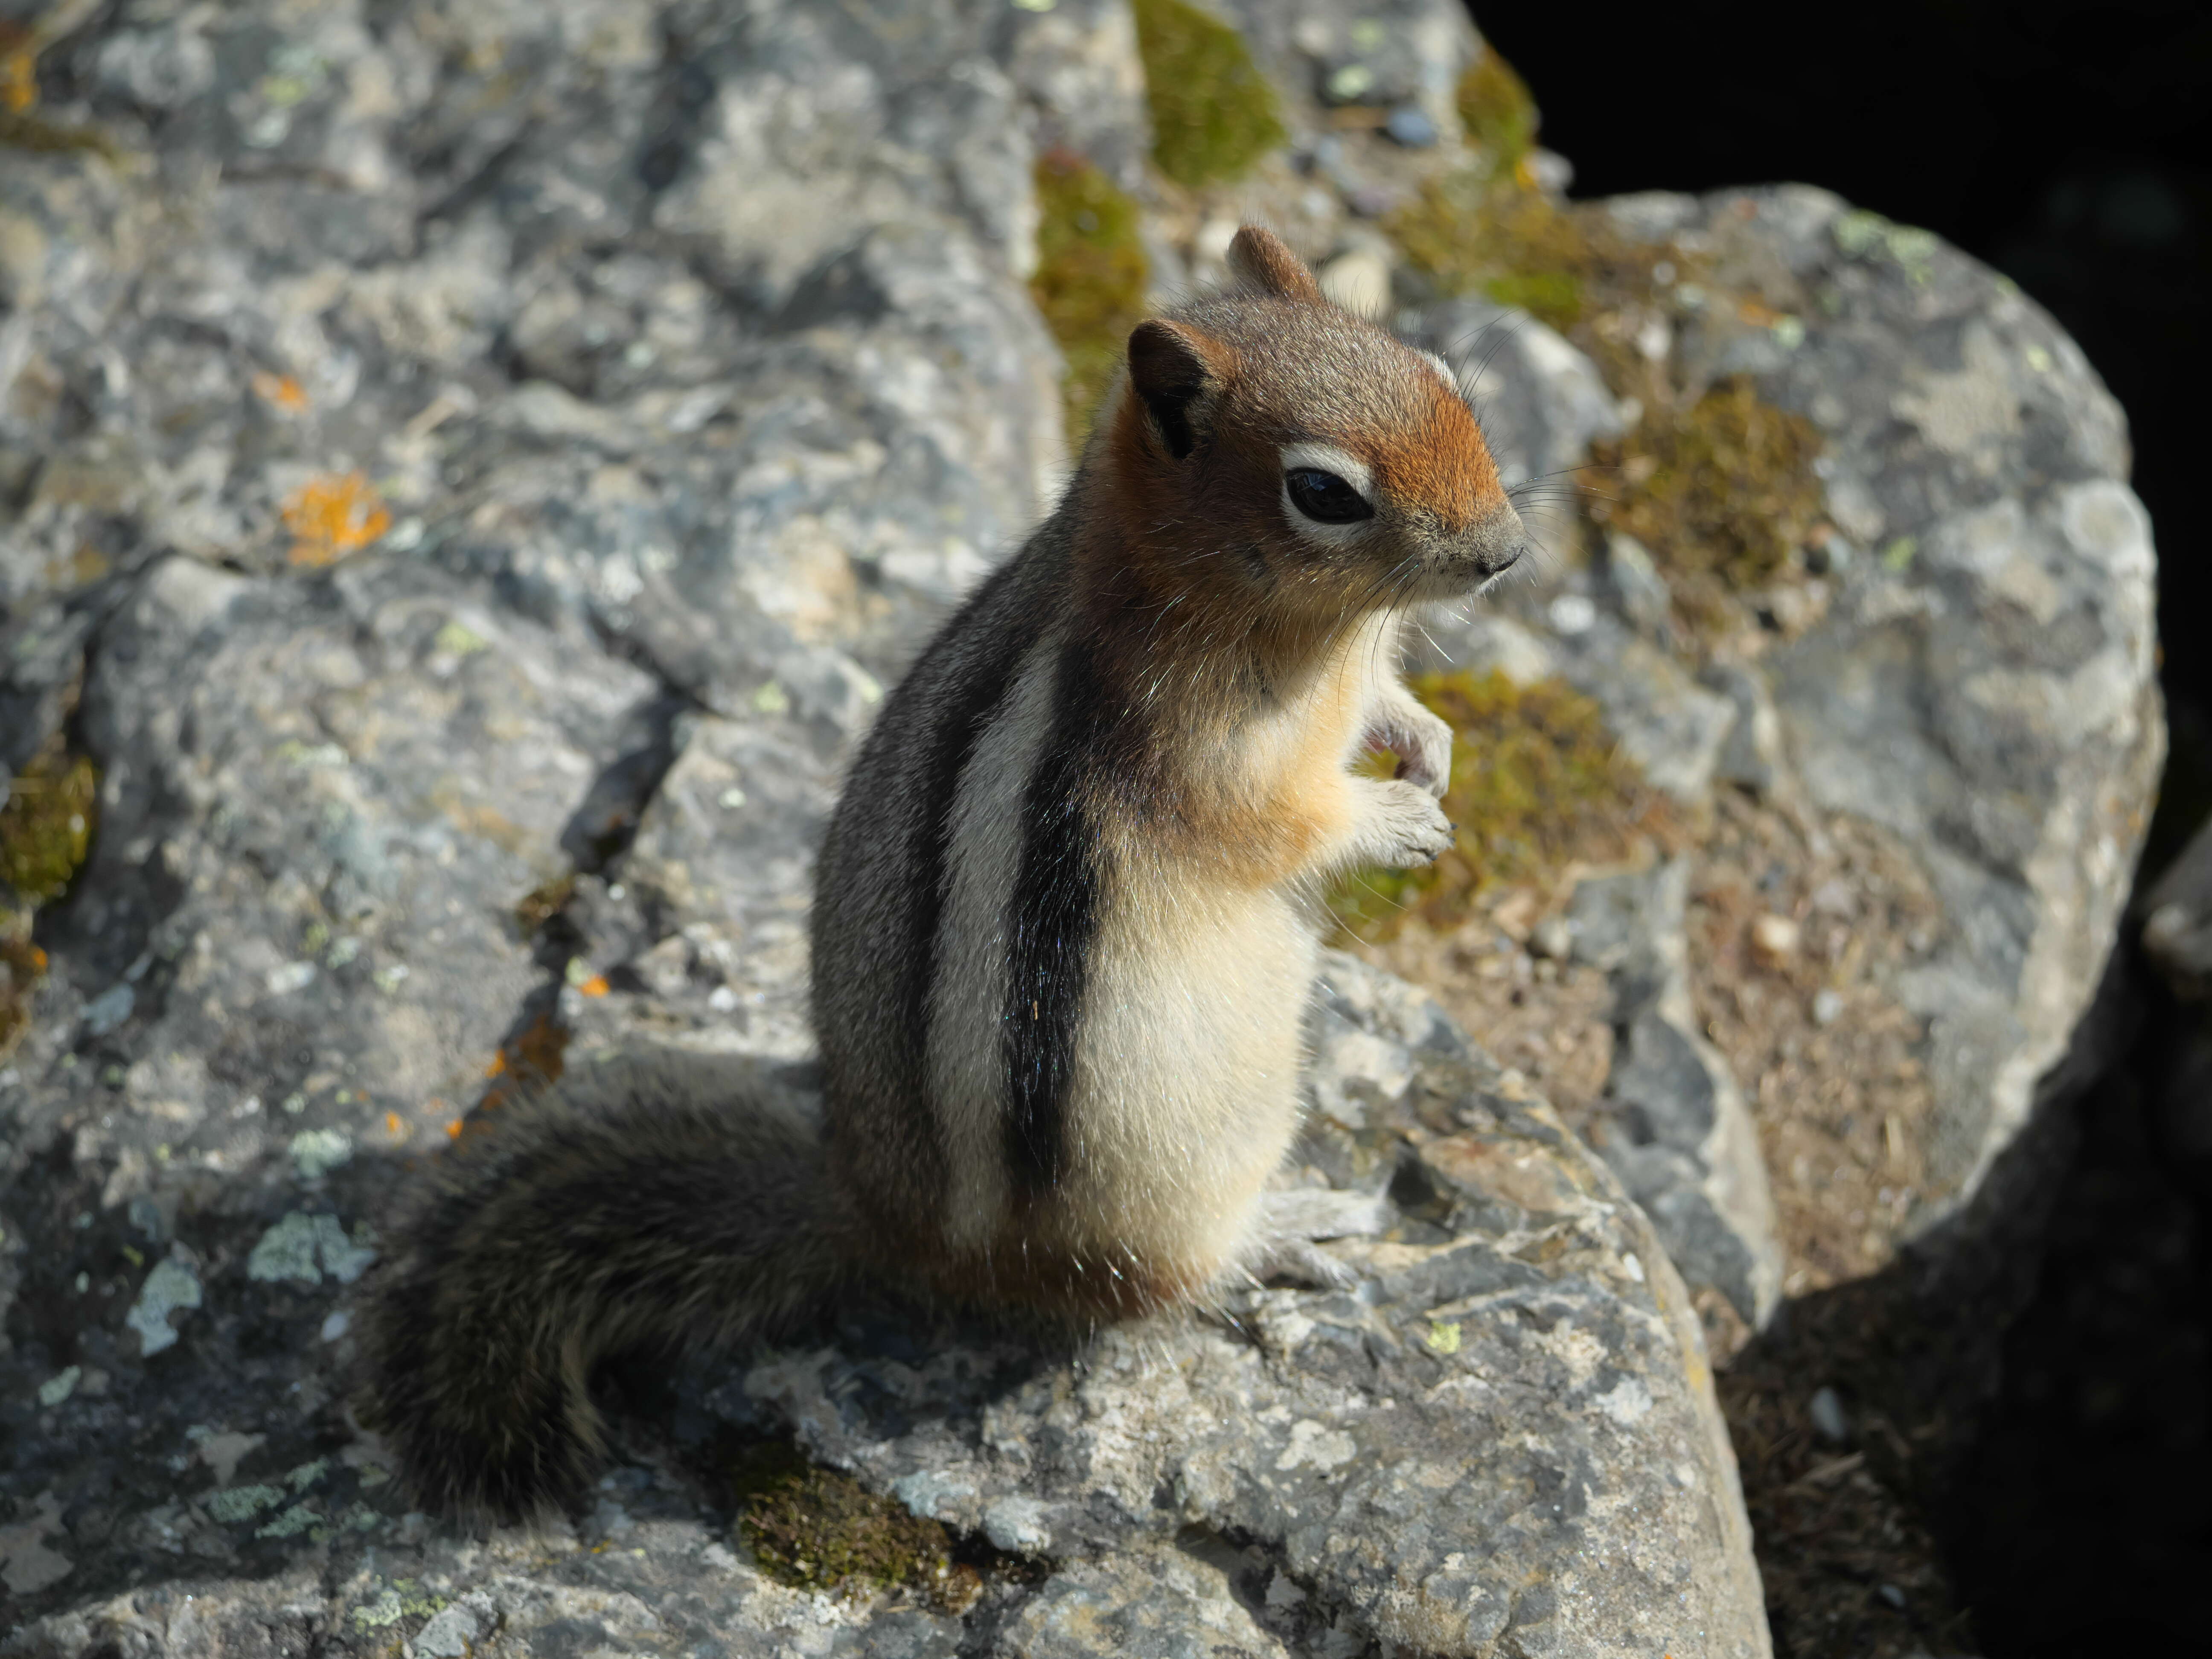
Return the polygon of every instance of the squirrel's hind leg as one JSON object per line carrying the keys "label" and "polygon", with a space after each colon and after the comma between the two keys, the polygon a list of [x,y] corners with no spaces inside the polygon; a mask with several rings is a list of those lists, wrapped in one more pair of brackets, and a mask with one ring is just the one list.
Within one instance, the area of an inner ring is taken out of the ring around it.
{"label": "squirrel's hind leg", "polygon": [[1318,1188],[1298,1188],[1263,1193],[1256,1227],[1238,1266],[1256,1282],[1282,1277],[1316,1289],[1346,1290],[1358,1282],[1355,1270],[1319,1248],[1319,1240],[1378,1235],[1390,1224],[1393,1211],[1387,1196]]}

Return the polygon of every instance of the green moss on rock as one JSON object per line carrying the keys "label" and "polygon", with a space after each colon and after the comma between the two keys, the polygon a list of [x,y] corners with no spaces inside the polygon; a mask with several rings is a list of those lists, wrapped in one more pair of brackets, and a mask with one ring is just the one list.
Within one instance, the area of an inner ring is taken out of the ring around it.
{"label": "green moss on rock", "polygon": [[46,970],[46,954],[27,939],[0,936],[0,1059],[4,1059],[29,1024],[32,999]]}
{"label": "green moss on rock", "polygon": [[516,923],[525,939],[533,939],[562,912],[574,896],[577,878],[572,871],[544,881],[518,902],[514,913]]}
{"label": "green moss on rock", "polygon": [[98,769],[88,756],[70,755],[58,738],[14,777],[0,811],[0,879],[22,903],[35,907],[63,894],[86,859],[97,821]]}
{"label": "green moss on rock", "polygon": [[1274,90],[1257,68],[1237,31],[1182,0],[1134,0],[1133,9],[1139,50],[1146,74],[1157,165],[1169,179],[1192,189],[1241,177],[1263,155],[1287,142]]}
{"label": "green moss on rock", "polygon": [[1495,49],[1486,44],[1482,53],[1462,76],[1456,89],[1458,112],[1468,141],[1480,149],[1486,163],[1495,172],[1509,173],[1517,168],[1534,145],[1540,122],[1538,108],[1527,84]]}
{"label": "green moss on rock", "polygon": [[1618,751],[1595,702],[1556,678],[1522,687],[1498,671],[1482,675],[1463,671],[1425,673],[1413,682],[1417,696],[1454,726],[1452,777],[1442,805],[1459,830],[1455,846],[1431,866],[1411,870],[1366,872],[1344,884],[1334,897],[1334,912],[1347,932],[1373,943],[1388,939],[1413,915],[1440,932],[1459,926],[1489,895],[1512,887],[1551,888],[1575,864],[1615,862],[1631,857],[1642,837],[1667,835],[1670,827],[1662,800]]}
{"label": "green moss on rock", "polygon": [[1413,267],[1443,294],[1481,293],[1498,302],[1519,307],[1561,332],[1571,332],[1588,313],[1649,295],[1654,267],[1661,259],[1682,258],[1664,246],[1637,243],[1622,235],[1601,208],[1558,204],[1510,172],[1498,173],[1479,162],[1427,181],[1415,198],[1388,217],[1384,225]]}
{"label": "green moss on rock", "polygon": [[1629,533],[1647,546],[1667,574],[1686,619],[1702,629],[1717,623],[1730,598],[1783,576],[1824,512],[1824,490],[1813,465],[1821,448],[1817,431],[1803,416],[1763,402],[1750,378],[1738,375],[1714,386],[1686,408],[1648,408],[1638,428],[1622,439],[1593,445],[1593,459],[1615,482],[1588,507],[1596,523]]}
{"label": "green moss on rock", "polygon": [[122,159],[123,151],[112,137],[94,129],[55,123],[33,114],[0,110],[0,148],[43,154],[91,153],[112,163]]}
{"label": "green moss on rock", "polygon": [[1458,112],[1474,153],[1466,166],[1425,181],[1418,198],[1390,216],[1385,226],[1414,266],[1444,293],[1480,292],[1502,304],[1517,306],[1564,331],[1583,314],[1585,285],[1604,263],[1622,252],[1586,216],[1557,204],[1535,188],[1528,164],[1539,126],[1538,108],[1524,81],[1495,50],[1486,46],[1456,88]]}
{"label": "green moss on rock", "polygon": [[1060,149],[1039,158],[1035,174],[1039,209],[1038,264],[1030,286],[1038,308],[1060,347],[1068,369],[1063,388],[1070,447],[1079,446],[1121,362],[1128,333],[1143,319],[1149,270],[1139,234],[1139,205],[1100,170],[1080,156]]}
{"label": "green moss on rock", "polygon": [[721,1471],[739,1507],[738,1531],[764,1571],[781,1582],[805,1589],[856,1593],[888,1589],[912,1590],[942,1606],[972,1600],[973,1571],[955,1566],[950,1534],[941,1523],[915,1516],[895,1499],[872,1492],[851,1477],[811,1464],[786,1442],[757,1442],[725,1455]]}

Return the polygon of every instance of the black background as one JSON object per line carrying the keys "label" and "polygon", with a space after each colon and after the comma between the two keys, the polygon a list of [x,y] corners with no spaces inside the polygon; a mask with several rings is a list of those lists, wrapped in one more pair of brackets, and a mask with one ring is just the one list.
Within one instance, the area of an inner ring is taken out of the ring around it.
{"label": "black background", "polygon": [[[2151,512],[2160,557],[2161,665],[2175,746],[2146,867],[2167,858],[2212,803],[2212,643],[2203,501],[2212,382],[2212,4],[2161,0],[1990,6],[1958,1],[1786,10],[1680,0],[1644,9],[1474,5],[1477,25],[1531,84],[1543,112],[1542,142],[1575,163],[1574,196],[1802,180],[1942,236],[2012,276],[2074,335],[2128,412],[2136,450],[2135,486]],[[1963,1488],[1935,1521],[1990,1656],[2206,1651],[2212,1578],[2212,1463],[2206,1431],[2212,1179],[2163,1146],[2155,1110],[2157,1032],[2183,1016],[2142,980],[2147,1036],[2130,1066],[2083,1108],[2081,1149],[2059,1203],[2037,1301],[2008,1340],[2003,1384],[1987,1410]]]}

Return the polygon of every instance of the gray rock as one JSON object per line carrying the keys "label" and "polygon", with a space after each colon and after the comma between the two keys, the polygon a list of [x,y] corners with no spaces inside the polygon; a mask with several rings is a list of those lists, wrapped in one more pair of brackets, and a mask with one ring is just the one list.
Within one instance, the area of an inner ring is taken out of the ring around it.
{"label": "gray rock", "polygon": [[[25,157],[3,184],[10,312],[0,379],[45,391],[0,408],[0,453],[29,505],[0,535],[0,601],[15,611],[170,548],[270,568],[292,543],[279,512],[316,476],[372,474],[390,515],[387,538],[563,627],[620,637],[678,684],[727,710],[777,677],[832,721],[856,717],[844,684],[886,671],[915,633],[1030,522],[1061,461],[1055,355],[1018,286],[1034,260],[1030,126],[1114,157],[1142,149],[1127,13],[1102,3],[1034,13],[964,3],[867,24],[801,3],[745,16],[636,3],[451,22],[426,7],[370,35],[344,7],[282,28],[246,11],[215,18],[127,6],[75,40],[100,120],[155,151],[160,178],[135,181],[84,157]],[[64,429],[53,410],[89,407],[90,423]]]}
{"label": "gray rock", "polygon": [[1687,862],[1672,859],[1649,872],[1588,879],[1577,885],[1567,920],[1575,957],[1607,971],[1614,994],[1615,1054],[1594,1133],[1600,1153],[1650,1216],[1673,1259],[1692,1285],[1717,1288],[1753,1328],[1763,1322],[1779,1302],[1783,1266],[1771,1194],[1753,1120],[1727,1065],[1698,1033],[1690,995],[1683,915],[1687,895]]}
{"label": "gray rock", "polygon": [[[679,753],[646,808],[620,873],[630,902],[644,906],[653,921],[636,938],[653,937],[674,979],[655,988],[654,1018],[663,1022],[676,1009],[688,1012],[685,1042],[796,1058],[813,1049],[806,1009],[806,913],[815,856],[834,796],[832,768],[791,722],[756,716],[749,721],[688,716],[678,727]],[[592,1041],[621,1042],[618,1021],[626,1000],[618,996],[584,1012]],[[595,936],[620,935],[603,921],[590,927]]]}
{"label": "gray rock", "polygon": [[2212,821],[2198,830],[2139,904],[2142,917],[2141,935],[2145,952],[2179,995],[2195,1001],[2212,997]]}
{"label": "gray rock", "polygon": [[[1428,997],[1347,957],[1331,956],[1315,1014],[1318,1115],[1301,1153],[1306,1179],[1390,1186],[1403,1211],[1387,1236],[1333,1246],[1361,1279],[1349,1293],[1255,1289],[1231,1295],[1213,1317],[1180,1316],[1103,1332],[1073,1352],[977,1328],[912,1331],[910,1315],[850,1325],[834,1346],[769,1353],[742,1370],[702,1365],[678,1438],[711,1436],[717,1423],[793,1433],[810,1453],[953,1528],[1050,1564],[1043,1577],[988,1585],[979,1633],[992,1653],[1356,1651],[1377,1640],[1431,1652],[1765,1654],[1765,1629],[1734,1467],[1686,1292],[1644,1217],[1548,1110],[1466,1041]],[[275,1368],[215,1376],[254,1316],[240,1305],[278,1275],[240,1263],[210,1289],[216,1337],[166,1382],[186,1412],[131,1401],[149,1450],[176,1436],[175,1475],[121,1491],[56,1471],[57,1504],[109,1505],[107,1529],[71,1563],[85,1586],[0,1648],[12,1659],[85,1655],[118,1639],[149,1655],[211,1651],[271,1626],[343,1651],[455,1652],[495,1629],[502,1643],[586,1639],[637,1652],[683,1652],[708,1635],[765,1655],[805,1638],[830,1651],[951,1653],[963,1639],[961,1619],[880,1599],[832,1601],[782,1589],[721,1540],[686,1475],[698,1453],[616,1468],[583,1523],[476,1542],[393,1512],[374,1445],[282,1398],[324,1395],[340,1375],[329,1358],[293,1348]],[[210,1483],[218,1437],[173,1425],[220,1398],[228,1423],[258,1407],[258,1437],[227,1429],[228,1462]]]}
{"label": "gray rock", "polygon": [[[1392,1236],[1330,1246],[1362,1275],[1355,1293],[1251,1291],[1209,1318],[1107,1334],[1083,1352],[854,1316],[830,1343],[680,1377],[665,1442],[635,1447],[588,1517],[478,1542],[409,1516],[348,1413],[350,1298],[404,1161],[437,1149],[497,1069],[594,1065],[653,1042],[809,1084],[803,923],[816,834],[856,733],[927,626],[1032,522],[1063,465],[1054,351],[1028,303],[1036,146],[1069,143],[1137,185],[1146,139],[1128,12],[1112,0],[897,8],[572,0],[532,8],[120,4],[90,14],[47,61],[137,161],[13,152],[0,179],[0,768],[36,750],[83,678],[80,734],[105,769],[101,834],[77,890],[40,921],[55,967],[0,1084],[0,1565],[21,1656],[304,1650],[1158,1651],[1765,1652],[1735,1471],[1672,1249],[1696,1285],[1762,1311],[1772,1240],[1740,1102],[1683,1007],[1679,873],[1578,897],[1563,946],[1613,973],[1621,1041],[1601,1163],[1411,989],[1338,961],[1314,1018],[1316,1119],[1296,1173],[1318,1209],[1397,1205]],[[1923,852],[1947,900],[1952,932],[1898,991],[1929,1016],[1954,1191],[2005,1141],[2095,977],[2157,756],[2148,668],[2150,557],[2116,411],[2049,320],[1945,248],[1804,191],[1770,191],[1735,207],[1655,196],[1618,206],[1632,233],[1732,239],[1835,301],[1796,335],[1686,331],[1698,372],[1749,371],[1828,431],[1830,507],[1851,546],[1826,625],[1711,689],[1668,659],[1627,566],[1439,634],[1440,645],[1583,685],[1648,773],[1692,811],[1721,776],[1871,814]],[[793,1590],[758,1572],[692,1476],[717,1431],[771,1431],[1044,1572],[995,1576],[969,1615]],[[1456,6],[1233,3],[1314,171],[1291,190],[1382,201],[1420,157],[1367,134],[1325,167],[1316,136],[1331,102],[1421,114],[1454,152],[1453,82],[1480,46]],[[1408,319],[1441,349],[1504,321],[1484,395],[1504,459],[1537,492],[1620,418],[1589,365],[1548,331],[1463,305]]]}
{"label": "gray rock", "polygon": [[1965,1204],[2035,1109],[2039,1080],[2063,1058],[2100,979],[2127,893],[2165,747],[2154,672],[2154,561],[2148,519],[2129,487],[2123,416],[2073,343],[2036,305],[1985,269],[1931,238],[1848,210],[1823,192],[1796,188],[1710,199],[1697,210],[1710,235],[1755,241],[1814,295],[1802,342],[1765,376],[1768,396],[1805,412],[1824,430],[1829,509],[1850,540],[1881,555],[1853,563],[1823,624],[1761,662],[1806,793],[1817,806],[1868,817],[1900,836],[1923,860],[1948,914],[1944,938],[1893,988],[1907,1007],[1927,1021],[1938,1120],[1919,1225],[1926,1229]]}
{"label": "gray rock", "polygon": [[1389,137],[1398,143],[1412,149],[1425,149],[1437,143],[1440,135],[1436,124],[1419,106],[1408,105],[1392,111],[1384,128]]}
{"label": "gray rock", "polygon": [[1838,1445],[1847,1443],[1850,1437],[1850,1422],[1839,1394],[1832,1386],[1825,1384],[1814,1391],[1808,1403],[1808,1415],[1818,1435],[1827,1443]]}
{"label": "gray rock", "polygon": [[1742,665],[1717,664],[1706,672],[1705,683],[1728,697],[1734,707],[1735,719],[1716,764],[1715,781],[1741,787],[1763,798],[1794,797],[1795,774],[1784,749],[1783,728],[1765,678]]}
{"label": "gray rock", "polygon": [[[55,49],[99,120],[146,163],[27,155],[0,176],[0,481],[26,508],[0,529],[0,695],[13,766],[52,730],[82,673],[81,738],[104,769],[101,834],[74,895],[40,920],[55,969],[0,1086],[1,1562],[20,1656],[252,1650],[747,1652],[1360,1650],[1379,1641],[1472,1651],[1766,1650],[1740,1499],[1686,1291],[1616,1182],[1413,991],[1341,962],[1316,1017],[1315,1120],[1299,1202],[1343,1231],[1359,1293],[1251,1290],[1212,1316],[1106,1334],[1084,1352],[854,1314],[830,1345],[685,1372],[665,1443],[618,1462],[590,1516],[477,1541],[410,1515],[349,1411],[353,1296],[401,1170],[530,1067],[587,1073],[651,1043],[811,1086],[804,921],[819,828],[854,739],[915,641],[1034,518],[1061,464],[1054,355],[1027,301],[1034,144],[1073,143],[1133,184],[1145,139],[1128,12],[1104,0],[871,12],[795,0],[761,10],[598,0],[495,15],[470,8],[192,12],[131,0]],[[692,1477],[716,1432],[775,1432],[1036,1570],[995,1575],[965,1620],[900,1598],[817,1596],[768,1578]],[[1455,10],[1425,3],[1346,40],[1448,134],[1449,76],[1474,41]],[[1281,12],[1263,49],[1310,54]]]}
{"label": "gray rock", "polygon": [[1673,657],[1603,613],[1595,613],[1584,626],[1570,631],[1559,629],[1556,613],[1549,641],[1556,672],[1599,704],[1624,756],[1634,763],[1648,781],[1694,815],[1703,812],[1724,749],[1738,720],[1728,699],[1701,686]]}
{"label": "gray rock", "polygon": [[2152,1099],[2167,1146],[2180,1158],[2199,1160],[2212,1157],[2212,1016],[2204,1006],[2212,1000],[2212,822],[2201,828],[2136,904],[2142,952],[2183,1005]]}
{"label": "gray rock", "polygon": [[1604,592],[1619,615],[1639,633],[1663,643],[1670,642],[1672,592],[1646,548],[1626,533],[1613,532],[1607,536],[1601,569]]}

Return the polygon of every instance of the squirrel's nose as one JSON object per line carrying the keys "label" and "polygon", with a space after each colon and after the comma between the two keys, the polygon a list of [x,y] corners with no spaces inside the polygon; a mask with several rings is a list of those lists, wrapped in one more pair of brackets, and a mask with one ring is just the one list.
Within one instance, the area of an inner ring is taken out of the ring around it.
{"label": "squirrel's nose", "polygon": [[1500,555],[1485,555],[1480,558],[1479,564],[1486,576],[1496,575],[1510,568],[1530,550],[1526,540],[1515,543]]}
{"label": "squirrel's nose", "polygon": [[1471,538],[1476,567],[1485,577],[1494,576],[1510,568],[1530,550],[1529,537],[1518,514],[1510,507],[1502,507],[1474,529]]}

